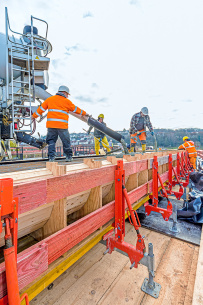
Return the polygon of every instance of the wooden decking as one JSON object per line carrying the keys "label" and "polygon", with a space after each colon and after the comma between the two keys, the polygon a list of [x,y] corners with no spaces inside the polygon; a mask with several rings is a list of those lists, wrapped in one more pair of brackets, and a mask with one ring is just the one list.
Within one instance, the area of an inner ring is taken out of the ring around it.
{"label": "wooden decking", "polygon": [[[141,291],[141,286],[144,278],[148,276],[147,268],[141,265],[137,269],[129,270],[130,263],[128,258],[117,252],[113,252],[111,255],[107,254],[104,257],[105,246],[99,243],[95,246],[58,278],[53,283],[53,287],[50,291],[47,288],[31,301],[30,305],[38,304],[39,305],[90,305],[97,304],[101,305],[124,304],[143,305],[162,304],[172,305],[181,304],[188,305],[192,304],[194,285],[195,281],[199,247],[143,228],[141,228],[141,232],[145,237],[146,244],[152,242],[154,246],[156,272],[155,281],[161,284],[162,288],[158,299],[154,299]],[[136,238],[136,233],[132,226],[127,221],[126,226],[126,241],[135,244]],[[203,304],[201,303],[193,303],[194,304]]]}

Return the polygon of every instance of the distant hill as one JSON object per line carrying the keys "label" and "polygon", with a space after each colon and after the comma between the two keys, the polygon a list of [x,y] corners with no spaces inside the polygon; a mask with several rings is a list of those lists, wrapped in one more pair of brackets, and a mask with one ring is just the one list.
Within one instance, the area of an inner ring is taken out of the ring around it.
{"label": "distant hill", "polygon": [[[183,138],[184,136],[188,136],[192,141],[194,141],[197,148],[203,148],[203,129],[191,128],[187,129],[175,129],[177,130],[169,129],[154,129],[156,135],[157,141],[159,147],[167,148],[172,147],[170,148],[175,148],[182,144],[183,142]],[[155,145],[154,144],[154,139],[151,135],[149,131],[147,131],[147,146]],[[130,135],[127,133],[126,135],[126,130],[124,130],[119,132],[126,136],[125,137],[126,142],[129,143],[130,141]]]}

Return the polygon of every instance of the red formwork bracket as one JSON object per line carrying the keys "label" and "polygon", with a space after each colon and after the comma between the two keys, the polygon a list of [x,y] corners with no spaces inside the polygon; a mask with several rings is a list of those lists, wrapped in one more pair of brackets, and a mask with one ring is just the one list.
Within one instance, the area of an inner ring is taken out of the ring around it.
{"label": "red formwork bracket", "polygon": [[18,223],[18,199],[13,197],[13,179],[9,178],[4,179],[0,179],[0,235],[2,232],[4,226],[5,230],[5,237],[4,235],[5,243],[4,254],[6,274],[7,291],[7,295],[0,299],[0,305],[20,305],[21,301],[25,299],[27,305],[29,304],[28,296],[25,293],[20,299],[19,291],[17,269],[17,245]]}
{"label": "red formwork bracket", "polygon": [[[153,165],[153,180],[152,195],[149,196],[151,200],[152,198],[152,204],[151,204],[148,202],[147,201],[144,205],[145,209],[145,213],[148,217],[150,215],[152,211],[155,212],[160,213],[165,221],[168,221],[171,215],[172,215],[173,209],[172,204],[169,199],[168,196],[167,192],[165,188],[160,175],[158,172],[158,165],[157,156],[154,156]],[[158,202],[159,183],[160,182],[164,196],[167,198],[168,205],[167,203],[167,209],[161,208],[158,206],[159,200]]]}
{"label": "red formwork bracket", "polygon": [[[128,254],[129,258],[131,262],[131,267],[137,268],[138,264],[143,257],[146,250],[144,240],[139,231],[140,224],[139,219],[137,213],[133,209],[130,202],[125,185],[125,172],[123,168],[123,161],[119,160],[117,164],[117,168],[115,172],[115,218],[114,227],[111,231],[104,235],[103,240],[106,240],[106,244],[109,255],[115,248],[127,254]],[[137,240],[136,247],[124,241],[125,233],[125,200],[128,208],[127,212],[131,223],[134,227],[137,233]],[[112,235],[115,233],[115,236]]]}
{"label": "red formwork bracket", "polygon": [[[177,172],[173,166],[173,161],[172,154],[169,154],[168,165],[168,170],[169,178],[167,184],[168,189],[166,190],[168,195],[175,195],[175,196],[179,201],[182,196],[184,192],[183,184],[182,183],[179,176],[178,177],[179,159],[177,155]],[[179,186],[179,191],[175,191],[173,190],[173,186],[177,185],[177,183],[180,187]],[[174,179],[175,177],[176,179],[176,180]],[[178,155],[180,154],[176,154]]]}
{"label": "red formwork bracket", "polygon": [[[154,275],[154,261],[153,246],[150,242],[148,245],[149,253],[147,254],[144,240],[139,231],[140,226],[140,222],[137,213],[133,210],[127,191],[125,187],[125,172],[123,169],[123,161],[119,159],[115,173],[115,216],[114,229],[105,235],[104,235],[103,239],[106,240],[106,245],[107,249],[104,254],[108,253],[111,254],[115,250],[116,250],[125,255],[127,254],[130,260],[131,264],[130,269],[137,268],[139,264],[145,265],[148,269],[149,274],[149,278],[145,278],[145,279],[141,288],[144,292],[150,295],[155,298],[158,298],[161,287],[161,285],[153,281]],[[124,241],[125,233],[125,200],[127,204],[127,211],[130,222],[134,227],[136,231],[137,235],[137,239],[136,246],[130,244]],[[115,236],[112,235],[115,233]]]}

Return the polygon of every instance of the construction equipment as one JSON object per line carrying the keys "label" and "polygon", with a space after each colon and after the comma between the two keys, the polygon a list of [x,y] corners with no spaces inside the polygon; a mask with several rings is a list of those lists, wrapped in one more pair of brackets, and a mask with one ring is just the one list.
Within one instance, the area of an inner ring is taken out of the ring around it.
{"label": "construction equipment", "polygon": [[27,305],[29,304],[28,296],[25,293],[20,299],[18,283],[17,266],[17,245],[18,223],[18,199],[16,198],[13,199],[13,179],[8,178],[6,179],[1,179],[0,182],[0,234],[2,234],[4,227],[5,231],[5,235],[4,237],[5,241],[4,254],[6,275],[7,291],[7,296],[3,297],[3,299],[0,299],[0,305],[7,305],[5,304],[14,305],[20,305],[21,301],[25,299]]}
{"label": "construction equipment", "polygon": [[156,153],[157,151],[157,141],[155,133],[153,136],[154,138],[154,147]]}
{"label": "construction equipment", "polygon": [[[30,136],[34,133],[36,126],[32,118],[33,107],[35,102],[35,87],[40,86],[44,88],[48,88],[48,76],[47,72],[50,60],[47,56],[51,51],[52,47],[50,43],[47,39],[48,25],[45,21],[32,16],[31,17],[31,25],[25,26],[22,34],[11,29],[8,14],[7,8],[5,8],[5,27],[6,35],[0,33],[0,118],[0,140],[6,143],[0,146],[0,158],[2,159],[5,155],[5,153],[10,151],[10,140],[22,141],[36,147],[43,148],[44,141],[38,140]],[[34,24],[35,21],[45,24],[46,28],[46,32],[45,37],[38,35],[38,31]]]}
{"label": "construction equipment", "polygon": [[[117,167],[115,171],[115,221],[113,225],[115,227],[111,231],[104,235],[103,239],[106,240],[106,247],[107,249],[104,254],[111,254],[113,250],[115,250],[124,255],[128,256],[130,260],[131,264],[130,269],[137,268],[138,264],[142,264],[148,267],[149,275],[149,279],[146,278],[142,286],[142,290],[155,298],[158,298],[161,287],[161,285],[154,282],[154,262],[153,245],[149,242],[149,252],[147,255],[144,239],[141,235],[139,229],[141,225],[137,213],[133,209],[130,202],[127,191],[125,187],[125,171],[123,168],[123,160],[119,160],[117,163]],[[136,247],[124,241],[125,233],[125,200],[127,203],[127,212],[130,223],[134,226],[137,234],[137,240]],[[115,233],[115,236],[112,234]]]}
{"label": "construction equipment", "polygon": [[[47,39],[48,27],[47,21],[31,16],[31,25],[25,26],[22,34],[11,29],[8,14],[7,8],[5,8],[6,34],[0,34],[0,123],[0,141],[6,142],[0,146],[0,160],[4,157],[6,152],[10,152],[10,140],[15,140],[17,143],[22,141],[38,148],[42,148],[47,144],[43,141],[30,136],[35,132],[36,126],[36,120],[32,120],[32,113],[37,109],[33,104],[37,101],[41,103],[40,99],[44,100],[52,95],[45,91],[48,87],[48,72],[50,60],[47,56],[52,50],[52,46]],[[120,134],[103,125],[93,118],[85,118],[79,115],[69,112],[74,116],[101,131],[120,142],[123,146],[126,155],[128,153],[125,142]],[[45,24],[46,28],[46,32],[44,37],[38,35],[38,31],[33,22],[35,21]],[[39,123],[47,116],[45,115],[38,120]],[[9,33],[13,34],[10,37]]]}
{"label": "construction equipment", "polygon": [[[158,171],[158,165],[157,156],[154,156],[153,165],[153,186],[152,195],[149,196],[152,201],[152,204],[149,204],[149,202],[147,202],[144,204],[145,208],[145,211],[146,215],[151,215],[149,214],[153,211],[154,212],[162,213],[161,214],[164,219],[164,220],[168,221],[173,211],[172,203],[170,201],[168,197],[168,195],[163,183],[160,175]],[[159,183],[160,183],[164,195],[167,199],[168,204],[167,205],[167,209],[165,209],[158,207],[158,201],[159,203],[158,197],[159,187]]]}

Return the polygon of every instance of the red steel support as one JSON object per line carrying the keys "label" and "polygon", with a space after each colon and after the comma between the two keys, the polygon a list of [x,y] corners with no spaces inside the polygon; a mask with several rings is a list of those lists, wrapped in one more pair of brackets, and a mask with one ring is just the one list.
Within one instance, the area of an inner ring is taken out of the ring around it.
{"label": "red steel support", "polygon": [[22,299],[26,298],[26,304],[29,304],[28,297],[26,294],[20,299],[18,282],[17,269],[17,243],[18,221],[18,198],[13,199],[13,179],[8,178],[6,179],[0,179],[0,235],[2,232],[4,226],[5,230],[5,243],[4,254],[6,274],[7,292],[7,296],[3,297],[0,301],[0,305],[6,305],[4,304],[15,305],[20,305]]}
{"label": "red steel support", "polygon": [[[172,205],[168,197],[168,195],[163,183],[160,175],[158,172],[158,165],[157,156],[154,156],[153,167],[153,186],[152,195],[149,196],[151,200],[152,198],[152,204],[149,204],[149,202],[147,202],[144,204],[145,208],[145,211],[146,215],[151,215],[149,214],[153,211],[161,214],[164,219],[164,220],[168,221],[170,216],[171,216],[173,210]],[[160,182],[162,189],[162,191],[164,195],[167,199],[168,204],[167,205],[167,209],[162,208],[158,207],[158,181]]]}
{"label": "red steel support", "polygon": [[[172,162],[173,162],[172,154],[169,154],[169,165],[168,163],[169,171],[169,178],[167,184],[168,187],[167,194],[172,195],[170,194],[174,194],[179,201],[184,192],[184,190],[177,173],[176,172]],[[176,185],[177,184],[179,184],[180,187],[178,192],[172,190],[172,187]],[[176,182],[173,178],[174,174],[177,180]],[[178,165],[179,167],[179,164]]]}
{"label": "red steel support", "polygon": [[[117,168],[115,172],[115,220],[114,227],[115,237],[112,236],[113,230],[105,235],[104,235],[103,239],[106,240],[107,251],[110,255],[115,248],[120,250],[123,252],[127,253],[131,262],[131,268],[137,268],[138,264],[143,257],[146,250],[144,241],[139,231],[140,224],[137,213],[133,210],[125,187],[125,172],[123,169],[123,161],[119,160],[117,164]],[[134,226],[138,237],[136,247],[124,241],[125,233],[125,199],[127,202],[128,210],[128,214],[131,222]]]}

